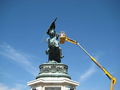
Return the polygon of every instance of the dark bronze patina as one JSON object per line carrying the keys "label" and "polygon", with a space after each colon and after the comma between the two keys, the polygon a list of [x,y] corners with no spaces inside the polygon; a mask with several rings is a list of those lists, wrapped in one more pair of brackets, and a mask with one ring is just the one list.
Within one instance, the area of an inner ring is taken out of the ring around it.
{"label": "dark bronze patina", "polygon": [[64,57],[62,55],[62,51],[59,45],[59,40],[58,42],[59,35],[56,33],[55,28],[55,23],[57,19],[57,17],[51,24],[47,32],[48,36],[49,34],[48,45],[48,49],[46,50],[46,54],[48,54],[48,60],[51,61],[55,61],[59,63],[61,62],[61,58]]}

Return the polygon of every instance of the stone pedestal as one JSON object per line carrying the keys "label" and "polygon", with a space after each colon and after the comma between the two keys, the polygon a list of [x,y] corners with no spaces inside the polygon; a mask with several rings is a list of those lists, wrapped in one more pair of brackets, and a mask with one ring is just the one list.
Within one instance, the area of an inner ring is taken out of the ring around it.
{"label": "stone pedestal", "polygon": [[78,83],[67,78],[61,78],[63,77],[56,78],[58,77],[46,78],[48,77],[44,78],[39,78],[35,80],[28,82],[28,85],[31,86],[31,90],[76,90],[76,86],[80,85]]}
{"label": "stone pedestal", "polygon": [[40,72],[38,76],[35,78],[37,79],[29,82],[28,83],[28,84],[31,88],[31,90],[76,90],[76,86],[80,85],[76,82],[72,80],[71,79],[71,78],[68,74],[68,66],[64,64],[55,62],[53,61],[50,62],[42,64],[39,66],[40,70]]}
{"label": "stone pedestal", "polygon": [[40,70],[40,72],[38,76],[37,75],[36,79],[43,77],[63,77],[71,79],[71,78],[68,74],[68,66],[62,63],[58,63],[54,61],[50,61],[50,62],[42,64],[39,66]]}

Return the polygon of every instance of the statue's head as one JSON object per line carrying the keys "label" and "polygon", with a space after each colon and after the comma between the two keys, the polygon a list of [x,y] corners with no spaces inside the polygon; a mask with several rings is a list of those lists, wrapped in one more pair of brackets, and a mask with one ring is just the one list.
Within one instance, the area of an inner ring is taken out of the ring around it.
{"label": "statue's head", "polygon": [[56,34],[55,30],[53,29],[49,30],[48,30],[47,34],[51,37],[54,37]]}

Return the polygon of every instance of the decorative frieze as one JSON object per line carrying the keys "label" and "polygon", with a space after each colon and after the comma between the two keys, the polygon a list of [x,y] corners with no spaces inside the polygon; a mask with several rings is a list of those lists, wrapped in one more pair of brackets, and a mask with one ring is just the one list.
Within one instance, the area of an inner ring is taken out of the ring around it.
{"label": "decorative frieze", "polygon": [[42,77],[66,77],[70,79],[70,76],[68,74],[68,66],[64,64],[50,61],[50,62],[42,64],[39,66],[40,72],[39,74],[36,78],[36,79]]}

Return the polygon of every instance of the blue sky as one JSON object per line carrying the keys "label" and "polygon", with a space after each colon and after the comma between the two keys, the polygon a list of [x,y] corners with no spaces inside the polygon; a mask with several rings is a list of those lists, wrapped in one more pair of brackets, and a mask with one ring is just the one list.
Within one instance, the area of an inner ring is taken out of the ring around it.
{"label": "blue sky", "polygon": [[[55,17],[59,17],[56,24],[56,32],[64,31],[70,37],[76,40],[82,44],[92,56],[96,58],[111,74],[117,78],[117,83],[114,90],[120,90],[120,61],[119,59],[120,53],[119,54],[120,49],[119,47],[120,45],[120,1],[118,0],[0,0],[0,90],[30,90],[26,83],[31,80],[34,80],[37,75],[39,71],[39,65],[47,61],[47,55],[44,53],[47,48],[47,44],[46,39],[47,37],[46,32],[50,24]],[[69,66],[69,74],[72,78],[74,80],[80,83],[76,90],[109,90],[110,81],[104,74],[90,59],[83,51],[76,46],[67,42],[63,45],[61,45],[64,57],[61,61]]]}

